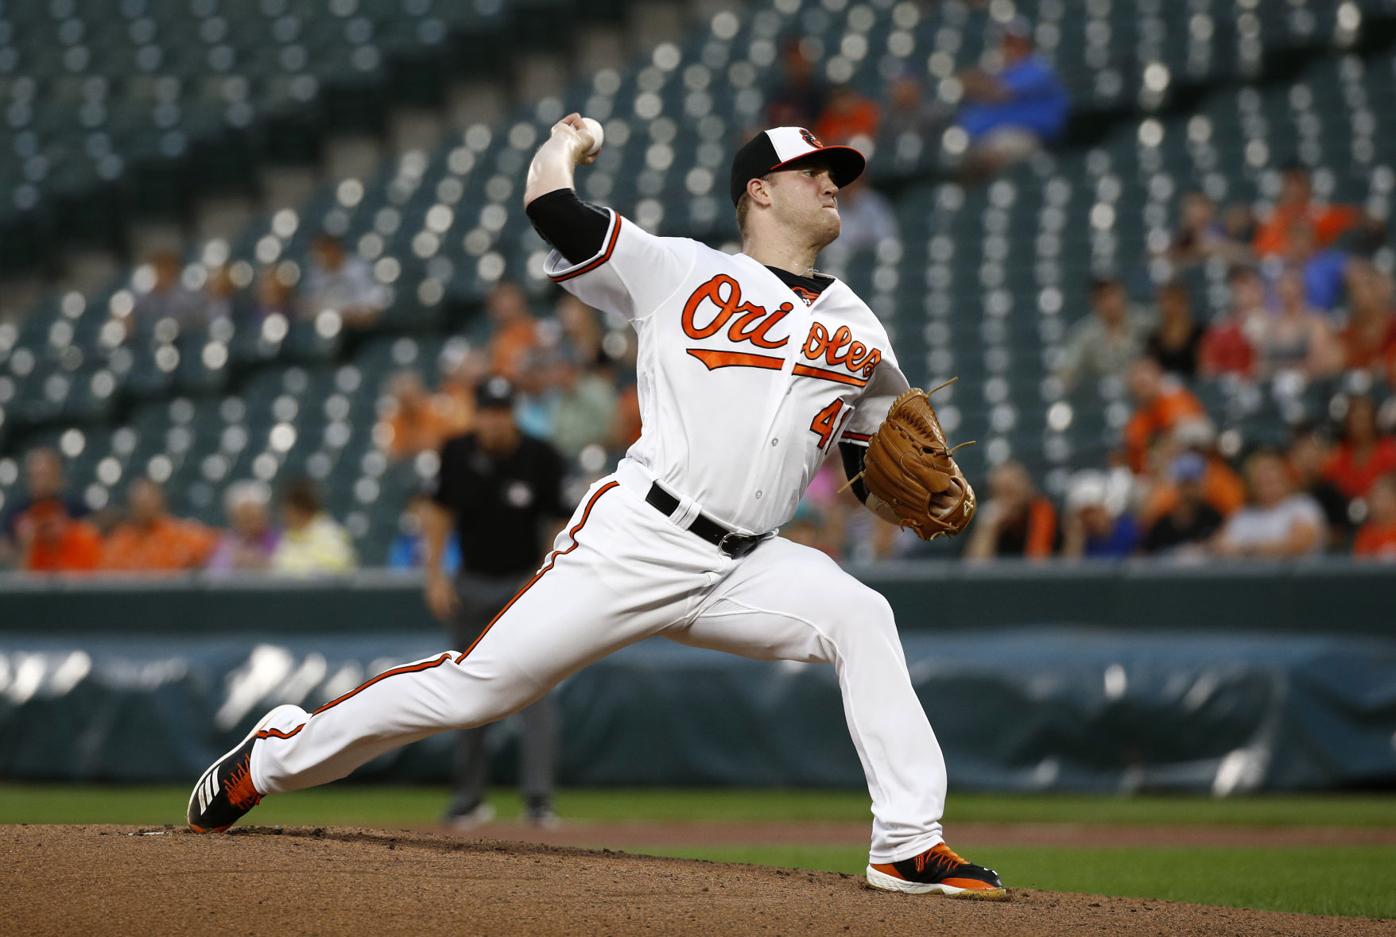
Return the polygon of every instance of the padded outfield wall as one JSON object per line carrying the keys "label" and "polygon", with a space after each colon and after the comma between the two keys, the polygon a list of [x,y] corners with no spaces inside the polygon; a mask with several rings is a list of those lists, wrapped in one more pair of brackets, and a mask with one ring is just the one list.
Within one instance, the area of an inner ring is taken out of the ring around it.
{"label": "padded outfield wall", "polygon": [[[945,749],[954,786],[967,789],[1115,791],[1181,790],[1217,793],[1396,785],[1396,573],[1382,567],[1319,563],[1230,567],[955,565],[880,565],[859,572],[894,603],[914,683]],[[315,707],[389,666],[440,652],[446,641],[423,607],[415,578],[362,573],[353,579],[292,582],[265,579],[59,580],[0,579],[0,778],[107,781],[186,780],[232,744],[258,715],[280,701]],[[556,692],[562,711],[560,772],[563,784],[862,786],[831,667],[747,661],[654,639],[624,650],[567,680]],[[382,780],[441,780],[450,766],[450,740],[443,735],[378,760],[359,774]],[[507,721],[493,744],[511,749],[515,727]],[[496,764],[501,781],[514,776],[507,756]]]}

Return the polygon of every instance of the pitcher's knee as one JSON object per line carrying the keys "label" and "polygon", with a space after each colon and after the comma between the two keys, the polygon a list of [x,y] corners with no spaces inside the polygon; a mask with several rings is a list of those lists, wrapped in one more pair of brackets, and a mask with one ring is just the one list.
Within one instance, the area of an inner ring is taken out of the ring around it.
{"label": "pitcher's knee", "polygon": [[869,588],[860,586],[857,590],[851,590],[847,596],[830,606],[829,627],[830,635],[840,645],[849,646],[898,640],[894,615],[890,605],[881,594]]}

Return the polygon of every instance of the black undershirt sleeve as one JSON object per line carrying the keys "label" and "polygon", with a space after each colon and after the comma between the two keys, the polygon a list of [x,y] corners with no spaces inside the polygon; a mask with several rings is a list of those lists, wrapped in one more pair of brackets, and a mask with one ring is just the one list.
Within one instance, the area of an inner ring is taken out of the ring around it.
{"label": "black undershirt sleeve", "polygon": [[[867,447],[855,443],[841,442],[840,447],[846,478],[853,478],[863,471]],[[860,502],[866,503],[868,491],[861,477],[851,483],[851,489]]]}
{"label": "black undershirt sleeve", "polygon": [[573,265],[599,254],[610,224],[610,215],[606,210],[581,201],[573,188],[562,188],[541,195],[527,204],[525,210],[535,230]]}

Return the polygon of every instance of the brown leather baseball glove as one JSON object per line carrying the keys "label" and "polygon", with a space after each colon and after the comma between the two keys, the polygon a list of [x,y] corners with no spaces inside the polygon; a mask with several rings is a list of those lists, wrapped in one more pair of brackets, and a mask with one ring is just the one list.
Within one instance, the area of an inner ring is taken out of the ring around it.
{"label": "brown leather baseball glove", "polygon": [[869,507],[886,518],[890,514],[900,526],[912,528],[924,541],[943,535],[956,536],[968,526],[977,508],[974,492],[955,460],[927,393],[915,387],[897,397],[878,431],[870,439],[864,462],[864,483],[869,493]]}

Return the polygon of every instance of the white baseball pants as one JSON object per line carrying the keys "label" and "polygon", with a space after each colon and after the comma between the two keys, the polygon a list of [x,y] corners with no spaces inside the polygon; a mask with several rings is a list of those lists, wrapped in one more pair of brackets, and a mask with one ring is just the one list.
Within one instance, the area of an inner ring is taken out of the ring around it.
{"label": "white baseball pants", "polygon": [[[868,783],[874,816],[870,861],[884,863],[907,859],[942,841],[941,824],[947,779],[940,747],[911,684],[891,609],[884,598],[846,573],[822,552],[776,537],[735,561],[644,502],[651,481],[644,469],[626,459],[615,474],[591,486],[542,568],[471,646],[391,669],[307,715],[271,722],[259,733],[250,764],[254,786],[264,795],[292,791],[338,780],[383,752],[442,731],[476,726],[498,720],[534,701],[569,674],[626,645],[657,634],[687,644],[760,659],[831,663],[836,668],[846,719]],[[694,505],[684,500],[675,513],[685,515]]]}

